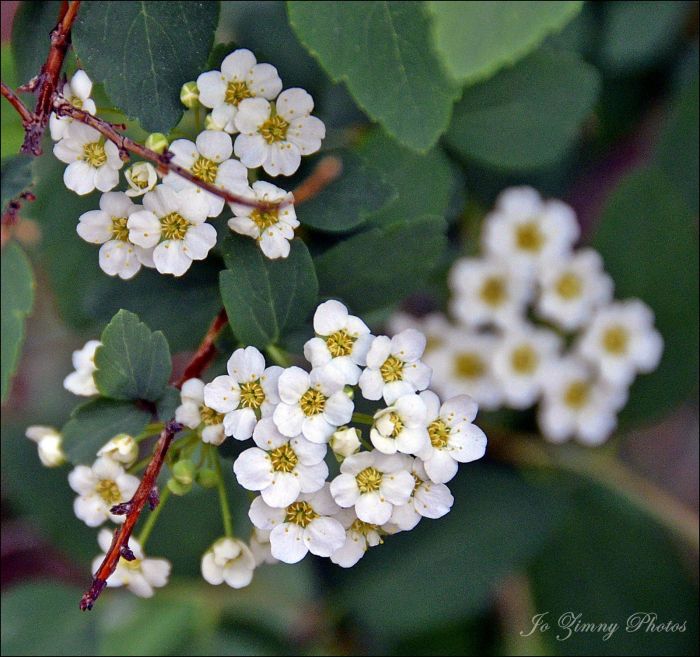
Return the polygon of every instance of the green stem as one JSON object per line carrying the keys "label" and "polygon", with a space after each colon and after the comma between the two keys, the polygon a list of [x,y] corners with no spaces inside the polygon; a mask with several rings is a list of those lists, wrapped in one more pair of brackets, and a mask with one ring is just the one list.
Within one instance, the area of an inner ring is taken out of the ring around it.
{"label": "green stem", "polygon": [[134,439],[137,443],[142,441],[149,437],[160,434],[164,426],[164,422],[154,422],[147,425],[142,432],[135,436],[134,435]]}
{"label": "green stem", "polygon": [[144,549],[147,541],[158,518],[161,511],[172,492],[167,488],[162,491],[158,505],[152,510],[145,523],[137,539]]}
{"label": "green stem", "polygon": [[371,415],[363,413],[358,412],[354,412],[352,416],[352,421],[363,424],[366,424],[370,426],[374,424],[374,419]]}
{"label": "green stem", "polygon": [[127,470],[131,475],[137,472],[146,467],[152,458],[152,455],[149,455],[137,462],[130,466]]}
{"label": "green stem", "polygon": [[226,491],[220,459],[217,452],[215,455],[214,463],[217,475],[217,485],[220,505],[225,536],[231,538],[234,536],[233,529],[233,524],[232,517]]}
{"label": "green stem", "polygon": [[283,367],[290,367],[290,362],[286,353],[277,346],[271,343],[266,349],[267,354],[269,355],[273,362]]}

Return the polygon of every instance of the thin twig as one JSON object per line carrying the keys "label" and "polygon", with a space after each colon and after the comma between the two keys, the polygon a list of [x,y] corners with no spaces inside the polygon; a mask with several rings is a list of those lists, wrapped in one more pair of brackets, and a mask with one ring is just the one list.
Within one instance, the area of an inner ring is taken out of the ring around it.
{"label": "thin twig", "polygon": [[197,350],[174,385],[179,388],[189,379],[199,376],[214,357],[216,350],[214,343],[216,339],[228,321],[226,311],[222,308],[212,322],[206,334]]}
{"label": "thin twig", "polygon": [[309,200],[319,194],[322,190],[339,177],[342,172],[342,162],[340,158],[330,155],[323,158],[319,161],[311,175],[296,188],[293,193],[295,204],[299,205]]}
{"label": "thin twig", "polygon": [[26,127],[34,120],[34,115],[25,105],[13,90],[4,82],[0,81],[2,96],[6,98],[14,108],[20,116],[23,126]]}

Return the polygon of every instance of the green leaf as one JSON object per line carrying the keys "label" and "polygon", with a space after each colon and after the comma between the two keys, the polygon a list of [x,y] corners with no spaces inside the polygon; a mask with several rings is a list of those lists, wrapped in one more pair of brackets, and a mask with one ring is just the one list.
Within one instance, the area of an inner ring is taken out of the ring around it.
{"label": "green leaf", "polygon": [[25,84],[33,77],[38,75],[48,55],[51,43],[50,34],[57,24],[61,6],[61,2],[57,0],[52,0],[41,2],[21,2],[13,21],[11,45],[14,57],[18,84]]}
{"label": "green leaf", "polygon": [[315,260],[322,296],[342,298],[355,311],[368,311],[399,302],[402,298],[422,285],[439,261],[446,246],[446,223],[442,217],[426,216],[410,221],[398,222],[368,230],[347,239],[329,249]]}
{"label": "green leaf", "polygon": [[25,319],[33,306],[34,294],[34,277],[29,260],[21,248],[15,242],[11,242],[4,247],[0,258],[1,278],[1,350],[2,357],[1,380],[1,398],[3,402],[9,391],[11,378],[18,365],[24,336]]}
{"label": "green leaf", "polygon": [[299,207],[297,214],[302,224],[327,232],[341,232],[353,229],[364,223],[370,216],[379,211],[396,198],[396,194],[381,172],[358,155],[350,151],[340,151],[332,154],[340,160],[342,168],[341,175],[319,194]]}
{"label": "green leaf", "polygon": [[[3,160],[7,157],[18,154],[24,138],[24,130],[19,115],[7,105],[3,105],[0,115],[0,156]],[[17,87],[13,51],[9,44],[5,43],[1,47],[0,68],[0,78],[12,88]]]}
{"label": "green leaf", "polygon": [[377,121],[396,139],[413,150],[424,151],[430,148],[447,127],[453,102],[459,90],[445,75],[430,43],[429,21],[422,3],[410,2],[367,1],[350,3],[334,2],[288,2],[290,24],[302,42],[335,80],[344,80],[354,98],[371,119]]}
{"label": "green leaf", "polygon": [[95,81],[104,83],[111,100],[130,117],[137,119],[146,131],[167,133],[178,123],[183,111],[179,98],[181,84],[195,79],[205,70],[218,20],[218,2],[210,1],[190,2],[147,2],[124,1],[120,2],[95,2],[82,4],[73,32],[73,44],[85,70]]}
{"label": "green leaf", "polygon": [[71,462],[75,464],[82,463],[90,464],[95,460],[97,451],[114,436],[120,433],[126,433],[133,436],[138,434],[143,430],[150,419],[150,411],[137,407],[133,402],[110,400],[112,399],[97,398],[80,405],[74,409],[69,420],[62,429],[64,451]]}
{"label": "green leaf", "polygon": [[448,70],[458,81],[470,83],[488,77],[505,65],[512,64],[536,48],[548,34],[560,30],[581,10],[582,2],[564,1],[438,2],[433,1],[427,4],[433,17],[433,32],[437,50],[442,56]]}
{"label": "green leaf", "polygon": [[156,402],[156,410],[158,419],[165,422],[170,420],[174,417],[176,408],[180,405],[181,401],[180,392],[176,387],[168,386],[160,397]]}
{"label": "green leaf", "polygon": [[4,214],[10,201],[16,198],[32,184],[32,157],[22,154],[18,154],[2,162],[0,204],[2,208],[2,213]]}
{"label": "green leaf", "polygon": [[158,399],[164,391],[172,370],[170,352],[166,338],[161,331],[152,332],[135,314],[121,309],[113,318],[101,334],[102,345],[95,352],[95,364],[97,368],[94,375],[95,382],[101,394],[109,398],[122,400],[139,399],[154,401]]}
{"label": "green leaf", "polygon": [[237,338],[245,344],[263,348],[278,342],[286,332],[304,322],[317,302],[318,284],[312,260],[304,243],[299,238],[292,241],[288,258],[271,260],[264,256],[255,242],[249,238],[232,234],[225,239],[223,247],[225,259],[228,269],[220,273],[220,284],[221,294],[231,327]]}
{"label": "green leaf", "polygon": [[632,387],[629,401],[620,418],[637,422],[656,420],[688,397],[697,386],[698,366],[698,241],[696,220],[672,184],[662,172],[654,169],[636,171],[622,181],[608,200],[593,244],[603,256],[605,267],[615,282],[616,298],[639,297],[652,308],[656,317],[656,325],[665,342],[663,358],[658,369],[652,374],[640,376]]}
{"label": "green leaf", "polygon": [[546,51],[538,51],[512,68],[503,71],[493,78],[466,90],[461,101],[455,108],[453,121],[446,136],[447,143],[461,156],[494,167],[508,169],[528,169],[552,164],[563,157],[575,141],[579,133],[581,124],[593,109],[600,89],[600,81],[596,70],[573,53]]}

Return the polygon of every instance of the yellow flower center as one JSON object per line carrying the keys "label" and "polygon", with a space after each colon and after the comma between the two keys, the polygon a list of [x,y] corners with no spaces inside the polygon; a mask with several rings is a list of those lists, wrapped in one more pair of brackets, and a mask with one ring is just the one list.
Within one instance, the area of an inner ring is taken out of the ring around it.
{"label": "yellow flower center", "polygon": [[389,436],[391,438],[397,438],[398,436],[404,428],[404,424],[402,420],[398,414],[392,411],[389,416],[393,426],[393,428]]}
{"label": "yellow flower center", "polygon": [[492,307],[496,307],[502,305],[505,301],[507,297],[507,288],[504,278],[497,276],[493,276],[486,279],[482,285],[479,296],[484,303]]}
{"label": "yellow flower center", "polygon": [[83,160],[93,167],[98,168],[102,166],[107,162],[107,158],[103,142],[98,141],[96,142],[88,143],[83,146]]}
{"label": "yellow flower center", "polygon": [[140,570],[142,561],[141,559],[134,559],[130,561],[122,557],[120,559],[120,565],[130,570],[135,571]]}
{"label": "yellow flower center", "polygon": [[82,109],[83,105],[83,100],[76,96],[74,96],[70,98],[70,103],[75,107],[79,109]]}
{"label": "yellow flower center", "polygon": [[250,215],[251,220],[252,220],[261,232],[279,222],[279,218],[277,209],[262,210],[258,209],[254,209]]}
{"label": "yellow flower center", "polygon": [[517,247],[521,250],[528,251],[534,253],[539,252],[544,244],[545,238],[539,227],[537,222],[534,220],[519,225],[516,230],[516,241]]}
{"label": "yellow flower center", "polygon": [[327,337],[326,342],[328,348],[332,356],[335,357],[347,356],[351,354],[356,338],[348,334],[344,328]]}
{"label": "yellow flower center", "polygon": [[200,408],[200,414],[201,422],[207,426],[218,425],[223,423],[224,414],[218,413],[213,409],[203,404]]}
{"label": "yellow flower center", "polygon": [[172,212],[160,219],[161,227],[161,232],[164,239],[168,239],[180,240],[184,239],[190,225],[188,221],[177,212]]}
{"label": "yellow flower center", "polygon": [[[365,536],[371,532],[376,532],[380,531],[379,527],[373,524],[365,522],[359,519],[355,519],[349,528],[348,531],[356,532]],[[380,537],[379,544],[383,543],[383,541]]]}
{"label": "yellow flower center", "polygon": [[577,275],[572,272],[566,272],[556,281],[555,289],[558,295],[564,299],[571,300],[580,296],[583,290],[583,285],[581,279]]}
{"label": "yellow flower center", "polygon": [[538,362],[538,357],[536,351],[529,345],[521,345],[514,350],[511,355],[511,364],[514,371],[519,374],[526,375],[532,374],[536,369]]}
{"label": "yellow flower center", "polygon": [[624,326],[618,325],[614,325],[605,330],[602,337],[602,344],[605,350],[611,354],[618,356],[626,353],[629,340],[629,332]]}
{"label": "yellow flower center", "polygon": [[401,360],[392,355],[387,358],[380,368],[380,373],[385,383],[388,383],[403,380],[403,371],[405,363]]}
{"label": "yellow flower center", "polygon": [[414,479],[414,487],[412,492],[412,496],[416,494],[415,493],[420,486],[424,484],[424,482],[415,472],[411,472]]}
{"label": "yellow flower center", "polygon": [[305,501],[300,501],[292,504],[287,507],[286,512],[285,522],[296,524],[303,528],[305,528],[315,519],[319,517],[309,503]]}
{"label": "yellow flower center", "polygon": [[265,400],[265,394],[259,379],[251,382],[241,384],[240,389],[240,406],[247,408],[251,408],[255,410],[259,409]]}
{"label": "yellow flower center", "polygon": [[442,419],[437,419],[428,426],[428,432],[431,443],[434,448],[443,449],[447,446],[450,434],[450,429]]}
{"label": "yellow flower center", "polygon": [[259,130],[261,135],[265,141],[269,144],[286,139],[287,131],[289,127],[289,123],[279,115],[275,114],[262,124]]}
{"label": "yellow flower center", "polygon": [[121,501],[121,493],[117,484],[112,480],[100,480],[96,487],[96,492],[107,504],[112,505]]}
{"label": "yellow flower center", "polygon": [[590,390],[590,385],[585,381],[579,380],[570,384],[566,389],[564,395],[564,401],[566,405],[574,409],[578,410],[584,407],[588,401]]}
{"label": "yellow flower center", "polygon": [[127,242],[129,235],[129,230],[127,226],[128,217],[111,217],[112,225],[112,239]]}
{"label": "yellow flower center", "polygon": [[238,106],[241,101],[252,96],[252,94],[245,82],[235,81],[230,81],[227,86],[225,93],[225,103],[235,106]]}
{"label": "yellow flower center", "polygon": [[271,451],[269,455],[272,465],[274,471],[288,473],[292,472],[298,463],[298,458],[296,454],[289,444],[290,443],[286,443],[281,446]]}
{"label": "yellow flower center", "polygon": [[366,468],[356,475],[356,482],[361,493],[367,493],[376,492],[379,490],[383,477],[382,473],[373,467]]}
{"label": "yellow flower center", "polygon": [[324,411],[327,398],[323,393],[316,389],[310,388],[301,396],[300,405],[301,409],[306,416],[311,416],[316,415]]}
{"label": "yellow flower center", "polygon": [[192,166],[191,173],[202,181],[213,184],[215,182],[218,170],[218,164],[211,160],[200,155]]}
{"label": "yellow flower center", "polygon": [[482,377],[485,373],[485,366],[484,362],[476,353],[470,352],[461,352],[456,357],[454,363],[454,372],[457,377],[467,379],[477,379]]}

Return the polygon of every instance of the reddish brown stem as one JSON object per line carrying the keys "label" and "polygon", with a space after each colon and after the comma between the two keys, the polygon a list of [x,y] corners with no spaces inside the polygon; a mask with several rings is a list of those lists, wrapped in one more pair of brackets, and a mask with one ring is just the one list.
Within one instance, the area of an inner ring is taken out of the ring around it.
{"label": "reddish brown stem", "polygon": [[173,385],[180,388],[184,382],[191,378],[198,377],[204,371],[215,355],[216,351],[214,342],[228,321],[226,311],[222,308],[212,322],[206,334],[199,347],[185,368],[182,374]]}
{"label": "reddish brown stem", "polygon": [[23,126],[26,127],[33,121],[34,116],[10,87],[0,80],[0,84],[2,92],[2,96],[6,98],[18,113],[22,121]]}
{"label": "reddish brown stem", "polygon": [[339,157],[331,156],[326,156],[319,161],[311,175],[305,180],[293,191],[294,201],[297,206],[309,200],[317,195],[329,184],[339,177],[342,172],[342,162]]}

